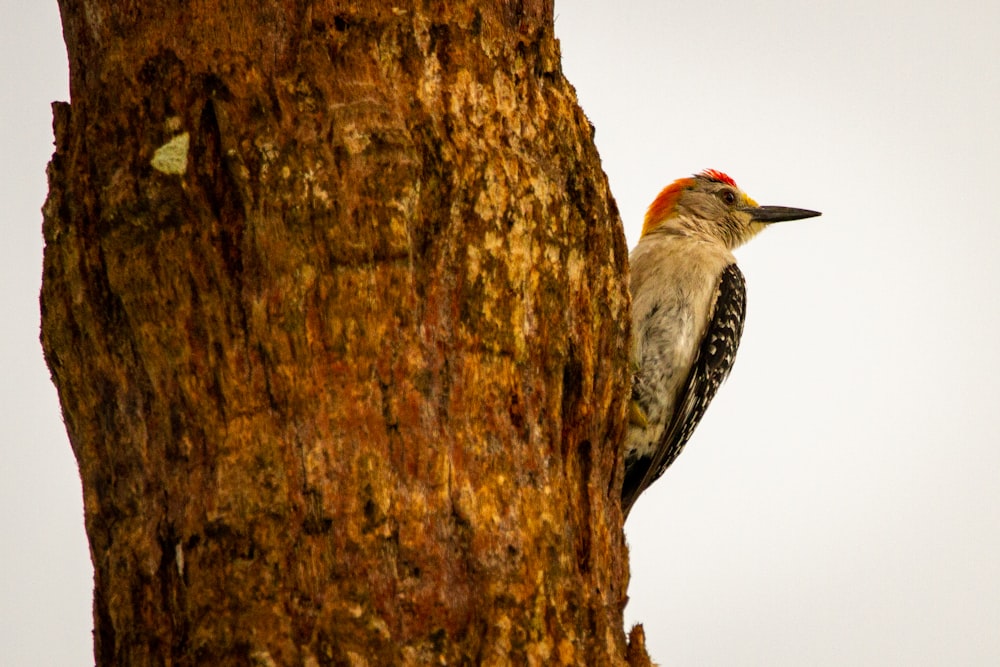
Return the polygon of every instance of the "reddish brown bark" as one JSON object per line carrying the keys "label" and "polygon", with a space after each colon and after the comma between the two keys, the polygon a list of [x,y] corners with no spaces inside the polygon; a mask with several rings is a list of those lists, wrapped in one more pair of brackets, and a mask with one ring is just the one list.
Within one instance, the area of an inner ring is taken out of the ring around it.
{"label": "reddish brown bark", "polygon": [[352,3],[293,0],[260,3],[60,1],[71,69],[71,105],[55,104],[56,146],[46,207],[42,340],[83,480],[87,528],[95,570],[95,639],[98,665],[389,664],[617,664],[627,660],[622,611],[628,575],[620,512],[618,450],[628,389],[626,251],[620,223],[585,120],[561,71],[550,1]]}

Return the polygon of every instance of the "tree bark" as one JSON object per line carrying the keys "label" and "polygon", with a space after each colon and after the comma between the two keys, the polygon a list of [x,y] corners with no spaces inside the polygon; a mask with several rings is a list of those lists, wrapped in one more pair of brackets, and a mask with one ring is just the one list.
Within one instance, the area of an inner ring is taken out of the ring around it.
{"label": "tree bark", "polygon": [[95,569],[95,646],[97,665],[637,664],[642,646],[627,647],[622,620],[628,574],[620,508],[621,443],[629,385],[627,256],[622,228],[585,119],[561,70],[550,0],[352,2],[287,0],[256,3],[60,0],[71,73],[71,104],[54,104],[56,145],[45,212],[42,340],[83,482],[86,527]]}

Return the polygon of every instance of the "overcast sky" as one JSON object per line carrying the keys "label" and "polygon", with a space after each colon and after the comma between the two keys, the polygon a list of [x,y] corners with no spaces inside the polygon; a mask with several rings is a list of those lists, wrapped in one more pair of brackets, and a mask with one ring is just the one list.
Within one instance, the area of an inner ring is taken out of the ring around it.
{"label": "overcast sky", "polygon": [[[644,622],[653,659],[672,666],[1000,665],[1000,367],[997,251],[1000,247],[1000,2],[843,2],[822,6],[801,2],[687,3],[560,0],[555,12],[566,72],[596,130],[596,139],[632,247],[646,206],[666,183],[708,167],[728,172],[757,202],[821,209],[823,217],[776,225],[737,253],[748,283],[748,317],[737,365],[684,454],[636,505],[626,530],[633,556],[628,622]],[[0,186],[6,211],[0,255],[0,535],[0,662],[12,665],[91,665],[90,564],[83,528],[79,481],[37,340],[44,168],[52,150],[50,101],[68,99],[66,61],[55,2],[4,1],[0,33]]]}

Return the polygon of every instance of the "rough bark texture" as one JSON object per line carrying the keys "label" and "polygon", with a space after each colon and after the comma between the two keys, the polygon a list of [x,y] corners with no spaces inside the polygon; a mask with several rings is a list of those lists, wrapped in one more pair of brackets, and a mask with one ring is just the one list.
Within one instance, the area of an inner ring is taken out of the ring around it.
{"label": "rough bark texture", "polygon": [[95,570],[95,645],[98,665],[231,665],[622,664],[645,651],[627,645],[621,620],[628,569],[618,497],[621,481],[618,451],[628,388],[626,247],[588,124],[561,72],[550,0],[379,3],[291,0],[258,2],[59,0],[70,61],[72,103],[54,105],[56,142],[46,207],[42,339],[83,481],[87,528]]}

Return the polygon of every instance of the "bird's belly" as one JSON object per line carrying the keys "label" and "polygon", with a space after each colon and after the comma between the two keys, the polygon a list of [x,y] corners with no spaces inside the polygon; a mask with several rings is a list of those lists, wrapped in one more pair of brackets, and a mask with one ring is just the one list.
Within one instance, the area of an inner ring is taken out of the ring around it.
{"label": "bird's belly", "polygon": [[644,418],[644,423],[631,425],[626,440],[626,460],[652,455],[658,447],[674,411],[679,392],[687,380],[685,371],[691,367],[696,350],[697,333],[694,324],[694,314],[684,300],[673,302],[658,302],[637,318],[633,331],[642,333],[642,339],[636,341],[634,362],[639,371],[634,379],[633,398]]}

